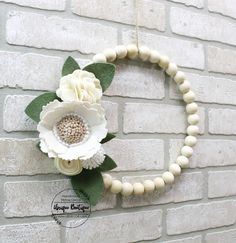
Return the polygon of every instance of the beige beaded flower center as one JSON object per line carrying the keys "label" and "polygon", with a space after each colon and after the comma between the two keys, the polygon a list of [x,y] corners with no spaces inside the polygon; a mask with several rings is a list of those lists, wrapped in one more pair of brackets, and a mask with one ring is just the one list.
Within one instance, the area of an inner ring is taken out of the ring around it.
{"label": "beige beaded flower center", "polygon": [[69,114],[69,115],[64,116],[61,120],[57,122],[54,128],[54,131],[58,138],[63,142],[69,145],[79,143],[84,140],[84,139],[88,133],[88,127],[87,125],[82,118],[77,115],[73,114]]}

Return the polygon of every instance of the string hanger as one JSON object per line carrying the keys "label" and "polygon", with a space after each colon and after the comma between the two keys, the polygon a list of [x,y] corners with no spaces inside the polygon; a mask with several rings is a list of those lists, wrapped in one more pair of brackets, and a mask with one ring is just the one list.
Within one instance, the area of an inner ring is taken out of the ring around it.
{"label": "string hanger", "polygon": [[139,26],[138,22],[139,18],[139,0],[134,0],[135,17],[135,32],[136,44],[139,49]]}

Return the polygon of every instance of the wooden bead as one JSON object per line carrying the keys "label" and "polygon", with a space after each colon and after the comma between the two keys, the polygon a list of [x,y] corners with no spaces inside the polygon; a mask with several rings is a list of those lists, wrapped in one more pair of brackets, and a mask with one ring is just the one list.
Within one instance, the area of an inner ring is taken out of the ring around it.
{"label": "wooden bead", "polygon": [[138,49],[136,45],[134,44],[130,44],[132,45],[129,45],[125,48],[127,48],[127,54],[128,58],[133,59],[137,58],[138,54]]}
{"label": "wooden bead", "polygon": [[190,91],[184,94],[183,96],[183,100],[187,103],[191,103],[195,100],[195,96],[194,92],[190,90]]}
{"label": "wooden bead", "polygon": [[105,56],[107,61],[109,62],[113,62],[116,58],[116,54],[115,50],[111,49],[106,49],[103,53]]}
{"label": "wooden bead", "polygon": [[192,156],[193,152],[193,151],[192,147],[188,146],[183,146],[181,150],[181,154],[186,157],[188,158]]}
{"label": "wooden bead", "polygon": [[161,190],[165,187],[165,183],[163,179],[164,178],[158,177],[157,176],[154,180],[154,183],[157,190]]}
{"label": "wooden bead", "polygon": [[181,168],[185,168],[188,167],[189,163],[189,159],[187,157],[180,155],[182,156],[178,156],[176,162]]}
{"label": "wooden bead", "polygon": [[143,183],[145,192],[149,192],[147,193],[152,192],[155,190],[155,185],[153,181],[151,180],[145,180]]}
{"label": "wooden bead", "polygon": [[111,175],[107,174],[103,174],[103,180],[105,189],[107,189],[111,186],[112,182],[112,178]]}
{"label": "wooden bead", "polygon": [[174,175],[170,172],[166,171],[168,172],[164,172],[162,175],[163,181],[164,179],[165,184],[172,184],[174,181]]}
{"label": "wooden bead", "polygon": [[121,181],[117,180],[113,180],[112,183],[110,190],[111,192],[116,194],[120,192],[121,192],[122,188],[122,184]]}
{"label": "wooden bead", "polygon": [[134,194],[135,195],[142,195],[144,192],[144,185],[141,183],[137,183],[139,182],[133,184],[133,186],[134,192],[133,190]]}
{"label": "wooden bead", "polygon": [[185,80],[186,78],[185,74],[181,71],[178,71],[174,77],[174,81],[178,84],[182,84]]}
{"label": "wooden bead", "polygon": [[117,56],[117,58],[122,59],[126,57],[127,53],[127,49],[125,45],[119,45],[115,47],[115,51]]}
{"label": "wooden bead", "polygon": [[192,103],[190,103],[186,105],[186,110],[188,114],[193,114],[197,112],[198,110],[198,105],[194,102]]}
{"label": "wooden bead", "polygon": [[143,61],[147,61],[149,59],[151,52],[149,48],[145,46],[141,46],[139,49],[139,58]]}
{"label": "wooden bead", "polygon": [[199,134],[199,127],[195,125],[191,125],[187,127],[187,134],[190,135],[195,136]]}
{"label": "wooden bead", "polygon": [[192,125],[194,125],[198,124],[200,119],[198,114],[191,114],[193,115],[189,115],[188,118],[188,123]]}
{"label": "wooden bead", "polygon": [[181,173],[181,168],[178,164],[174,163],[169,166],[169,171],[175,176],[179,176]]}
{"label": "wooden bead", "polygon": [[133,192],[133,185],[131,183],[125,182],[122,184],[122,188],[121,193],[123,196],[130,196]]}
{"label": "wooden bead", "polygon": [[160,56],[160,58],[159,63],[158,63],[161,68],[166,69],[168,67],[169,63],[170,62],[168,57],[164,55]]}
{"label": "wooden bead", "polygon": [[104,54],[100,53],[101,54],[96,54],[93,58],[93,62],[96,63],[106,63],[107,61],[106,56]]}
{"label": "wooden bead", "polygon": [[158,63],[160,60],[160,55],[158,51],[152,50],[150,54],[149,61],[152,63]]}
{"label": "wooden bead", "polygon": [[196,145],[197,141],[197,138],[193,136],[187,136],[185,139],[185,145],[192,147],[195,145]]}
{"label": "wooden bead", "polygon": [[166,68],[166,73],[170,76],[172,77],[175,76],[178,70],[178,68],[176,64],[174,63],[169,63],[167,70]]}
{"label": "wooden bead", "polygon": [[191,87],[190,82],[188,80],[184,80],[184,82],[183,83],[179,85],[179,89],[181,93],[185,94],[185,93],[189,92],[189,91]]}

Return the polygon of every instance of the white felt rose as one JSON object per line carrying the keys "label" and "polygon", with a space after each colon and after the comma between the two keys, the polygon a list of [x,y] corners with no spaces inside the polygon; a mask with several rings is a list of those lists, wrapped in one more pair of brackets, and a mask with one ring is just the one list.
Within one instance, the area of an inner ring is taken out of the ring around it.
{"label": "white felt rose", "polygon": [[70,176],[76,175],[80,173],[81,173],[83,168],[81,163],[80,160],[65,160],[58,158],[57,157],[54,161],[55,167],[63,174]]}
{"label": "white felt rose", "polygon": [[101,147],[101,140],[107,136],[107,127],[106,129],[107,122],[105,116],[105,112],[101,105],[96,103],[82,102],[60,102],[57,100],[54,101],[45,106],[40,114],[40,122],[38,123],[37,130],[39,131],[40,147],[43,152],[48,153],[48,156],[52,158],[60,158],[66,160],[85,160],[89,159],[99,151]]}
{"label": "white felt rose", "polygon": [[56,91],[57,96],[61,98],[64,101],[87,101],[91,103],[99,102],[102,96],[102,88],[100,84],[100,82],[95,76],[93,73],[77,69],[79,70],[75,70],[72,74],[69,74],[61,78],[59,87]]}

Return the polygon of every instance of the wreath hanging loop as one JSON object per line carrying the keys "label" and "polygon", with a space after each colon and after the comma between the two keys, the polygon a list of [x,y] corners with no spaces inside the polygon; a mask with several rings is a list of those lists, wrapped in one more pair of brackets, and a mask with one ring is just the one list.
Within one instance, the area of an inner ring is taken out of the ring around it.
{"label": "wreath hanging loop", "polygon": [[[103,53],[97,54],[93,57],[93,62],[85,67],[81,70],[79,65],[72,57],[68,57],[62,69],[62,77],[60,81],[59,88],[54,92],[44,93],[33,100],[25,109],[26,114],[32,119],[38,123],[37,129],[39,133],[40,142],[39,147],[49,158],[53,158],[56,168],[63,174],[70,176],[73,188],[77,191],[83,192],[88,198],[91,204],[95,205],[103,194],[104,188],[114,193],[120,193],[124,196],[136,195],[140,195],[158,190],[162,190],[165,186],[173,183],[176,176],[180,175],[182,169],[188,166],[189,160],[193,153],[193,147],[197,142],[197,136],[199,129],[197,125],[199,121],[198,110],[198,106],[195,102],[195,94],[190,88],[190,84],[185,75],[182,71],[178,71],[178,66],[174,63],[170,62],[168,57],[160,54],[156,51],[144,46],[138,47],[133,44],[129,45],[120,45],[112,49],[107,49]],[[120,180],[114,179],[108,174],[104,172],[114,169],[117,165],[105,152],[101,145],[115,138],[115,135],[108,133],[105,112],[101,104],[102,93],[110,86],[115,73],[115,65],[111,64],[117,59],[127,58],[131,59],[139,59],[145,62],[148,61],[153,64],[157,64],[174,80],[183,96],[183,100],[185,101],[188,126],[186,130],[187,135],[180,153],[175,162],[169,166],[169,170],[153,180],[146,180],[142,182],[137,182],[132,184],[127,182],[123,183]]]}

